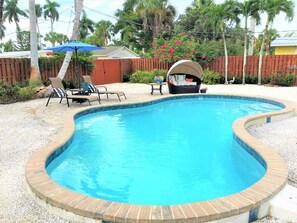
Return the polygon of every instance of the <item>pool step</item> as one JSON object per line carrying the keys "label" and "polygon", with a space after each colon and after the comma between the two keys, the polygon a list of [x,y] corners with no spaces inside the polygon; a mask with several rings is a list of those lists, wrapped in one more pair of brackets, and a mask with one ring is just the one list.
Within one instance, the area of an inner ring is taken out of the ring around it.
{"label": "pool step", "polygon": [[279,108],[277,108],[273,105],[262,103],[264,104],[259,104],[245,105],[240,107],[240,111],[241,110],[248,113],[249,114],[255,114],[262,113],[266,112],[273,111],[277,110]]}
{"label": "pool step", "polygon": [[290,222],[297,222],[297,188],[294,187],[289,185],[286,185],[282,191],[273,198],[270,202],[270,215],[273,217],[280,219],[281,221]]}

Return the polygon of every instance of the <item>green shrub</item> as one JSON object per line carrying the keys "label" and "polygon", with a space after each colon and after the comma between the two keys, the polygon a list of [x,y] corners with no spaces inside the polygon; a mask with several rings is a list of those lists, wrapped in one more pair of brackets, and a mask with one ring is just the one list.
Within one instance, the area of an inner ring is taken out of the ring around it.
{"label": "green shrub", "polygon": [[221,74],[219,76],[218,83],[220,84],[224,84],[225,82],[225,76]]}
{"label": "green shrub", "polygon": [[14,102],[18,100],[18,93],[20,88],[21,87],[17,84],[12,85],[12,86],[5,82],[1,81],[0,82],[0,103],[5,103]]}
{"label": "green shrub", "polygon": [[205,69],[204,72],[203,79],[203,83],[206,84],[215,84],[219,83],[220,78],[220,74],[214,71],[210,71],[209,69]]}
{"label": "green shrub", "polygon": [[242,84],[242,77],[235,77],[235,80],[233,84]]}
{"label": "green shrub", "polygon": [[283,74],[276,72],[278,73],[273,73],[271,79],[271,83],[273,84],[286,86],[290,86],[294,85],[296,78],[294,73],[290,73],[285,75],[281,75]]}
{"label": "green shrub", "polygon": [[123,82],[129,82],[130,80],[130,75],[128,74],[124,74],[123,77]]}
{"label": "green shrub", "polygon": [[130,82],[135,83],[149,83],[154,82],[154,78],[155,76],[152,72],[146,71],[136,71],[135,73],[131,74],[130,78]]}
{"label": "green shrub", "polygon": [[283,85],[284,81],[284,80],[281,75],[280,73],[276,72],[277,73],[273,73],[271,77],[271,83],[274,84],[279,85]]}
{"label": "green shrub", "polygon": [[245,83],[248,84],[257,84],[258,82],[258,77],[256,76],[246,75],[245,78]]}
{"label": "green shrub", "polygon": [[267,77],[267,76],[263,78],[262,82],[263,84],[267,84],[271,82],[271,77]]}
{"label": "green shrub", "polygon": [[29,86],[29,87],[20,88],[18,94],[18,98],[20,101],[24,101],[34,99],[36,95],[36,91],[34,87]]}
{"label": "green shrub", "polygon": [[294,73],[289,73],[291,74],[286,75],[285,80],[285,84],[286,82],[287,86],[293,86],[296,80],[296,77]]}

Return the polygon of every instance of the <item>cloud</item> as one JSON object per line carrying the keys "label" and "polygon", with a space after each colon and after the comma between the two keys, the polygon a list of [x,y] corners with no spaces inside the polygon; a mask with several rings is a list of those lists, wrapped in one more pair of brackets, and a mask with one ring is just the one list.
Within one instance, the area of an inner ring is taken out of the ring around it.
{"label": "cloud", "polygon": [[92,9],[96,9],[102,7],[104,5],[104,1],[102,0],[95,0],[97,1],[91,0],[85,0],[84,2],[84,6],[85,6]]}
{"label": "cloud", "polygon": [[114,1],[110,1],[110,5],[113,10],[115,10],[119,8],[122,8],[122,6],[125,1],[123,0],[112,0]]}

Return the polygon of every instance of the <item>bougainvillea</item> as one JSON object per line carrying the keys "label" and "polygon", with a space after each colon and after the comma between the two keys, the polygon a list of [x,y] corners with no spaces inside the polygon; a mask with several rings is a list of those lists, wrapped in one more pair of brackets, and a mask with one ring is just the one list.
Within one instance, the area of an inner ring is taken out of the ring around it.
{"label": "bougainvillea", "polygon": [[188,35],[184,33],[183,33],[176,35],[172,38],[167,40],[163,38],[155,39],[155,40],[152,44],[154,55],[155,58],[159,58],[161,61],[174,62],[184,59],[187,60],[187,59],[192,60],[197,60],[197,58],[202,58],[206,56],[201,53],[203,52],[198,52],[198,45],[194,40],[191,35]]}

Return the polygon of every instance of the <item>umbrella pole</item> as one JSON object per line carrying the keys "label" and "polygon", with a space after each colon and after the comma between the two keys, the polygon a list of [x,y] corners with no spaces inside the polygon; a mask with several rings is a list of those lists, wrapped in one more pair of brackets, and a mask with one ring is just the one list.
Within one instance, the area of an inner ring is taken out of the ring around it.
{"label": "umbrella pole", "polygon": [[81,86],[81,82],[79,73],[78,68],[78,60],[77,49],[75,49],[76,61],[75,66],[76,66],[75,70],[76,74],[75,75],[78,81],[78,87],[80,90]]}

